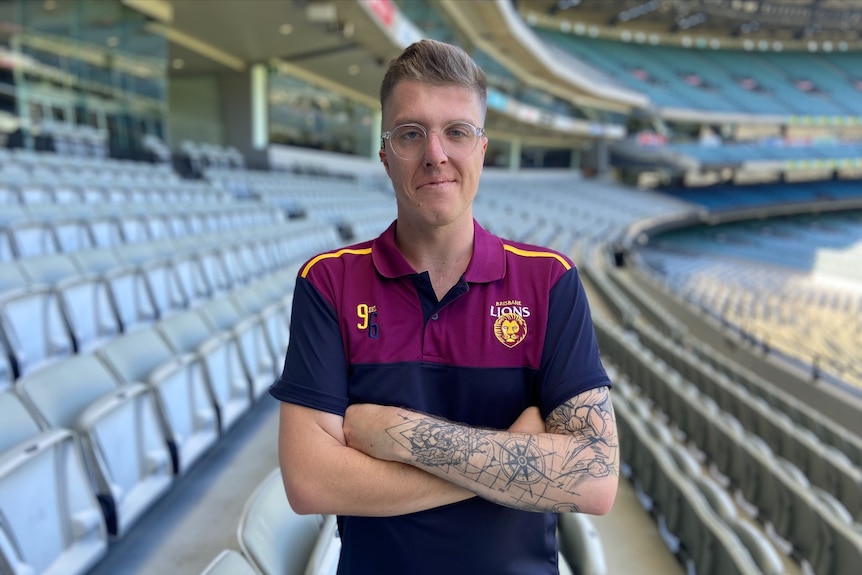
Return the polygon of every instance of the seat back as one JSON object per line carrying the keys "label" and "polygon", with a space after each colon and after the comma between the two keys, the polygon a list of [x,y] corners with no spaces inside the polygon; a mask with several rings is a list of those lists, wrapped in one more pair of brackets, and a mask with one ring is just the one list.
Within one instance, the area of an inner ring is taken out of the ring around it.
{"label": "seat back", "polygon": [[13,365],[16,377],[22,377],[51,362],[73,353],[72,339],[64,320],[56,294],[45,286],[34,286],[23,290],[7,293],[5,297],[0,298],[0,321]]}
{"label": "seat back", "polygon": [[0,260],[3,263],[0,266],[0,295],[8,291],[24,288],[28,283],[28,279],[17,262],[4,260]]}
{"label": "seat back", "polygon": [[7,389],[7,391],[0,391],[0,454],[18,444],[35,436],[41,431],[35,415],[25,404],[17,393]]}
{"label": "seat back", "polygon": [[0,573],[28,573],[61,572],[73,575],[82,575],[88,572],[107,551],[107,533],[100,507],[92,492],[72,432],[63,429],[42,432],[0,454]]}
{"label": "seat back", "polygon": [[250,496],[245,505],[238,527],[237,536],[243,553],[257,570],[264,575],[304,575],[306,567],[317,542],[321,529],[321,517],[314,515],[297,515],[290,507],[285,494],[280,471],[277,467],[262,481]]}
{"label": "seat back", "polygon": [[218,554],[204,569],[200,575],[259,575],[242,553],[232,549],[225,549]]}
{"label": "seat back", "polygon": [[569,566],[577,573],[593,575],[608,575],[608,569],[603,546],[598,532],[594,527],[587,516],[579,513],[560,513],[558,517],[558,535],[560,551]]}
{"label": "seat back", "polygon": [[170,261],[164,260],[151,263],[142,267],[141,272],[146,282],[148,291],[155,306],[159,317],[163,318],[172,315],[188,308],[188,298],[185,292],[177,274]]}
{"label": "seat back", "polygon": [[16,389],[26,403],[31,406],[44,427],[75,429],[79,417],[88,406],[101,397],[117,388],[118,382],[94,356],[86,354],[66,358],[19,380],[16,385]]}
{"label": "seat back", "polygon": [[140,269],[135,267],[125,267],[109,271],[104,277],[111,297],[112,306],[121,326],[123,333],[151,325],[157,319],[157,309],[150,292],[145,278]]}
{"label": "seat back", "polygon": [[166,340],[177,353],[194,353],[200,362],[209,391],[218,407],[219,427],[223,432],[239,418],[251,405],[251,392],[236,338],[230,333],[213,331],[198,312],[185,312],[159,322],[156,327]]}
{"label": "seat back", "polygon": [[95,275],[60,282],[56,287],[62,311],[72,335],[76,351],[81,354],[92,351],[120,334],[120,323],[112,306],[107,284]]}
{"label": "seat back", "polygon": [[77,219],[71,219],[54,222],[53,227],[54,234],[59,250],[64,253],[72,253],[93,248],[94,246],[90,233],[85,221]]}
{"label": "seat back", "polygon": [[9,227],[9,232],[12,244],[12,248],[19,259],[35,256],[56,253],[58,249],[54,240],[54,237],[49,226],[43,222],[33,221],[15,223]]}
{"label": "seat back", "polygon": [[153,329],[144,329],[131,333],[122,335],[108,343],[96,352],[109,368],[118,378],[122,383],[141,382],[146,382],[156,368],[174,359],[174,354],[163,338]]}
{"label": "seat back", "polygon": [[172,262],[178,280],[187,299],[188,306],[191,307],[208,300],[212,294],[212,289],[208,282],[200,261],[197,257],[188,255],[175,257]]}
{"label": "seat back", "polygon": [[20,265],[27,277],[30,283],[37,283],[52,286],[65,279],[73,278],[79,276],[80,272],[74,262],[68,255],[60,254],[46,255],[29,257],[20,261]]}

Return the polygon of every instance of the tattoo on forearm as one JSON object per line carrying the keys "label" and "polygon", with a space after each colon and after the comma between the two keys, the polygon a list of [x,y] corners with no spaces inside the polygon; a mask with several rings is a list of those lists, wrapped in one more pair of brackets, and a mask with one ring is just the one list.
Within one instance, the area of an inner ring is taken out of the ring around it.
{"label": "tattoo on forearm", "polygon": [[575,504],[565,502],[564,496],[579,493],[580,485],[591,478],[618,474],[617,443],[612,409],[606,388],[587,393],[586,400],[576,405],[566,401],[547,418],[548,433],[540,435],[501,432],[471,428],[424,416],[405,416],[403,423],[387,429],[387,433],[410,453],[416,463],[424,467],[440,469],[443,474],[457,473],[492,490],[510,496],[512,506],[533,505],[559,512],[580,510]]}

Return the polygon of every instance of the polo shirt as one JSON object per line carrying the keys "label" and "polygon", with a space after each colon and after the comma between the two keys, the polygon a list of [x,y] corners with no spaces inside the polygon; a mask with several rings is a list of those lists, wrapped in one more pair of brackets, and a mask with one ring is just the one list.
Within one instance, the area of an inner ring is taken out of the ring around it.
{"label": "polo shirt", "polygon": [[[277,399],[342,416],[351,403],[372,403],[404,407],[476,427],[505,429],[529,406],[539,406],[543,418],[576,394],[610,383],[600,359],[586,297],[576,268],[567,257],[545,248],[500,239],[474,222],[474,253],[460,281],[438,302],[427,272],[416,273],[395,245],[396,221],[376,239],[315,256],[302,266],[295,286],[290,338],[283,374],[269,391]],[[477,497],[451,505],[395,517],[338,517],[342,546],[338,575],[428,574],[548,575],[557,573],[556,514],[515,510]]]}

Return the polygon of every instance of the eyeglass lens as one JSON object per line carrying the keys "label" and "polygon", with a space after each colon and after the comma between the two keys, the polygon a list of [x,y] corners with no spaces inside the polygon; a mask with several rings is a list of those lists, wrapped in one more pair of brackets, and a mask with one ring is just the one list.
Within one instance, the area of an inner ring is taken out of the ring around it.
{"label": "eyeglass lens", "polygon": [[[439,133],[442,149],[447,156],[454,158],[464,157],[474,150],[480,137],[477,132],[477,128],[465,122],[454,122],[445,126]],[[395,153],[404,159],[417,159],[424,154],[428,139],[427,131],[421,126],[417,124],[409,124],[397,127],[391,132],[390,141]]]}

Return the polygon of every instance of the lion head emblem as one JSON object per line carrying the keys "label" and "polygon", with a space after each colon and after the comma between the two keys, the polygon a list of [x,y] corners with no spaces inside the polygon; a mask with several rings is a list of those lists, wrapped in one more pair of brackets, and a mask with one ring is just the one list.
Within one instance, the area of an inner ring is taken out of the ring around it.
{"label": "lion head emblem", "polygon": [[526,336],[527,332],[527,326],[526,322],[520,315],[512,313],[499,315],[494,324],[494,333],[498,340],[509,348],[513,347],[520,343]]}

